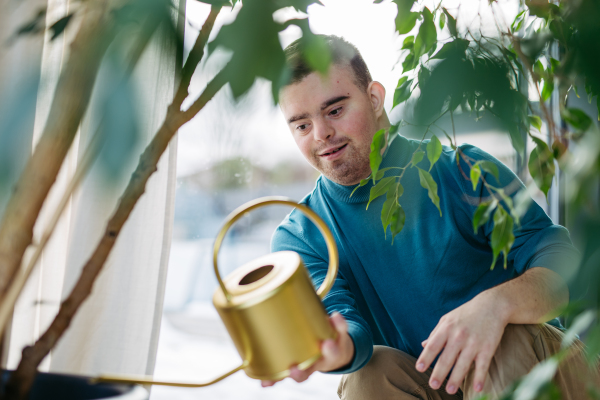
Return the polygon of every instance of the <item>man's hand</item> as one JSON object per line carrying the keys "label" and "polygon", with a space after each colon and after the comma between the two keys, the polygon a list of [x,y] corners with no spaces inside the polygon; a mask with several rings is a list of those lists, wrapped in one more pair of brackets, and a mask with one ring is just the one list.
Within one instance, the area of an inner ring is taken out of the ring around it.
{"label": "man's hand", "polygon": [[[309,378],[312,373],[316,371],[326,372],[335,370],[343,367],[351,362],[354,356],[354,344],[348,333],[348,328],[345,318],[340,314],[335,312],[330,315],[330,321],[338,335],[336,340],[329,339],[322,342],[321,347],[321,351],[322,357],[310,367],[303,371],[294,366],[290,368],[290,377],[298,382],[302,382]],[[262,386],[266,387],[274,385],[277,381],[261,381]]]}
{"label": "man's hand", "polygon": [[563,279],[556,273],[546,268],[533,267],[518,277],[481,293],[470,301],[443,316],[428,338],[423,343],[424,350],[417,361],[416,370],[423,372],[427,370],[437,355],[441,353],[430,378],[429,385],[437,390],[453,367],[452,373],[446,386],[446,391],[451,394],[455,394],[475,361],[474,390],[479,393],[483,388],[490,363],[504,332],[507,324],[533,324],[542,323],[554,317],[557,308],[568,302],[568,289]]}
{"label": "man's hand", "polygon": [[416,363],[416,369],[421,372],[425,372],[440,352],[441,354],[430,377],[429,384],[433,389],[438,389],[453,367],[452,373],[446,386],[446,391],[450,394],[456,393],[464,380],[474,360],[475,362],[474,390],[478,393],[482,390],[491,360],[501,339],[507,323],[500,313],[502,305],[491,296],[486,296],[484,292],[478,296],[454,310],[443,316],[428,338],[423,343],[424,349]]}

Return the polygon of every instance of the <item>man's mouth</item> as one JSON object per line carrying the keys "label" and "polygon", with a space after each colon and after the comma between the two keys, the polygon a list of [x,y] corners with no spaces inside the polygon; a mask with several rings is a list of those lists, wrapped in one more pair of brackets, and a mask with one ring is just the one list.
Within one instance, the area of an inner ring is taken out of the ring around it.
{"label": "man's mouth", "polygon": [[338,152],[347,146],[347,143],[339,147],[331,149],[328,149],[324,152],[319,155],[325,157],[334,154]]}

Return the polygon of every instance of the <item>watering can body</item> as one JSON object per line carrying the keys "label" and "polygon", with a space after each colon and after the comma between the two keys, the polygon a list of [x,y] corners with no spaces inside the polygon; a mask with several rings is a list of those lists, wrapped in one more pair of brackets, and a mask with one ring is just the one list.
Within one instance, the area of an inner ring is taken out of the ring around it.
{"label": "watering can body", "polygon": [[249,377],[265,380],[277,380],[288,376],[290,366],[295,365],[300,369],[306,369],[320,358],[320,344],[323,340],[335,337],[335,332],[331,325],[321,302],[313,287],[307,271],[299,255],[290,251],[282,251],[261,257],[240,267],[224,279],[225,286],[232,295],[232,300],[228,302],[222,290],[218,288],[213,297],[213,303],[226,327],[241,357],[249,362],[244,371]]}

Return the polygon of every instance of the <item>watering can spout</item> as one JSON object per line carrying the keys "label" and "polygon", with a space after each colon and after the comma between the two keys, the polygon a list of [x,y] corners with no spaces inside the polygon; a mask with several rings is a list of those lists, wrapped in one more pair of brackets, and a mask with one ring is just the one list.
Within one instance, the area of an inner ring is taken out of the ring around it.
{"label": "watering can spout", "polygon": [[108,382],[115,383],[138,384],[147,385],[145,384],[168,386],[192,388],[204,387],[212,385],[247,367],[250,361],[246,360],[245,359],[241,365],[225,373],[218,377],[206,382],[188,382],[166,381],[162,381],[154,380],[152,376],[119,375],[102,375],[92,379],[92,383],[97,383]]}
{"label": "watering can spout", "polygon": [[[302,370],[307,369],[321,357],[320,343],[327,339],[334,339],[338,336],[330,323],[321,301],[333,286],[338,270],[338,253],[334,238],[325,222],[307,206],[282,197],[263,197],[244,204],[229,215],[215,241],[213,251],[214,271],[219,284],[213,296],[213,303],[244,362],[240,366],[208,382],[196,383],[156,381],[149,377],[103,375],[95,380],[102,381],[187,387],[201,387],[213,384],[242,369],[249,377],[264,380],[279,380],[289,376],[291,366],[295,365]],[[286,205],[297,209],[306,215],[318,228],[325,240],[329,256],[327,275],[315,293],[310,277],[298,252],[282,251],[266,255],[243,265],[223,279],[218,268],[218,254],[228,229],[248,212],[269,205]]]}

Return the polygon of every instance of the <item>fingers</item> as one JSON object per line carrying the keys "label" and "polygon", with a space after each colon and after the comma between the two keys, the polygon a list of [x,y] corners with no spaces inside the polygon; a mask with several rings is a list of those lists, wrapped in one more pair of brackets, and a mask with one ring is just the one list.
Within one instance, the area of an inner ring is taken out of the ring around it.
{"label": "fingers", "polygon": [[447,393],[451,394],[455,394],[469,371],[475,356],[472,352],[465,348],[460,354],[456,363],[453,368],[452,373],[446,385],[446,389]]}
{"label": "fingers", "polygon": [[440,388],[442,383],[455,363],[460,351],[460,347],[454,345],[449,345],[445,348],[437,362],[429,380],[430,387],[436,390]]}
{"label": "fingers", "polygon": [[[315,368],[316,364],[304,370],[300,370],[297,366],[290,367],[290,373],[289,377],[298,382],[303,382],[307,380],[310,376],[316,370]],[[269,387],[274,385],[282,380],[261,380],[261,387]]]}
{"label": "fingers", "polygon": [[480,353],[477,357],[475,361],[476,366],[475,371],[473,382],[475,392],[481,392],[483,389],[488,371],[493,355],[493,352],[485,351]]}
{"label": "fingers", "polygon": [[290,377],[294,380],[299,383],[306,381],[315,370],[314,365],[309,368],[305,370],[301,370],[299,369],[295,366],[290,368]]}
{"label": "fingers", "polygon": [[330,316],[330,321],[334,329],[339,333],[347,333],[348,331],[348,326],[346,320],[341,314],[337,312],[333,312]]}
{"label": "fingers", "polygon": [[435,358],[442,350],[446,344],[447,339],[445,335],[439,335],[430,336],[428,340],[427,338],[427,343],[423,351],[419,357],[416,364],[416,369],[421,372],[425,372],[429,367]]}
{"label": "fingers", "polygon": [[330,361],[337,360],[338,357],[340,357],[341,350],[335,340],[327,339],[322,343],[321,347],[322,359],[326,362],[324,363],[329,363]]}

